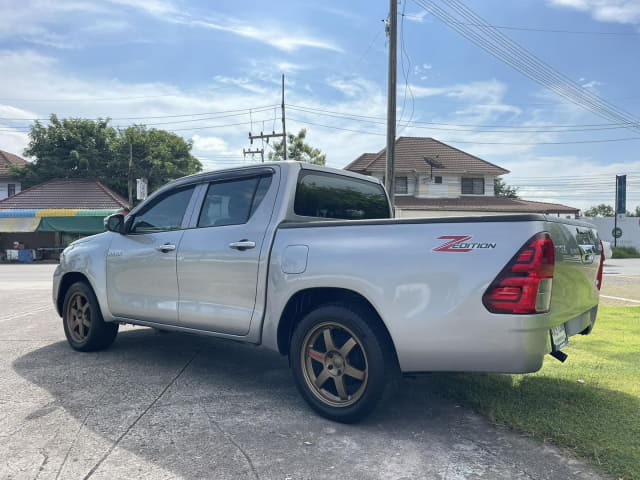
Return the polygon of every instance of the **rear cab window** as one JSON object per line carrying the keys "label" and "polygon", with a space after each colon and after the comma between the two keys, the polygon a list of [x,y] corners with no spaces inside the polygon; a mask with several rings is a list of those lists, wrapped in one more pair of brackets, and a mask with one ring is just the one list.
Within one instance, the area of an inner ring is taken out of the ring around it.
{"label": "rear cab window", "polygon": [[337,174],[316,171],[302,170],[299,175],[294,202],[294,213],[299,216],[333,219],[356,220],[391,218],[390,208],[384,189],[380,184]]}

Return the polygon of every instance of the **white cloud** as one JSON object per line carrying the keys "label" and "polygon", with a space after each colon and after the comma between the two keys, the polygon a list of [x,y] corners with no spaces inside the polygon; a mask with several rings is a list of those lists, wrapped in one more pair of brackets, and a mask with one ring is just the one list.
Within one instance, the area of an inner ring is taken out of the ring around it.
{"label": "white cloud", "polygon": [[[286,52],[293,52],[303,48],[312,48],[337,52],[343,51],[340,47],[327,39],[312,35],[301,29],[293,29],[289,26],[266,25],[263,19],[258,22],[243,21],[232,17],[197,12],[177,7],[173,2],[166,0],[108,0],[102,3],[85,0],[50,1],[44,0],[24,0],[18,9],[9,2],[0,1],[0,39],[16,37],[34,44],[66,49],[83,47],[89,43],[97,41],[121,42],[125,40],[129,42],[137,42],[144,41],[144,35],[134,35],[138,30],[130,28],[130,9],[157,20],[183,26],[201,28],[220,31],[254,40]],[[112,34],[131,29],[130,35],[125,38]],[[260,27],[254,26],[259,23]]]}
{"label": "white cloud", "polygon": [[285,73],[295,73],[300,71],[307,70],[310,68],[308,65],[298,64],[286,61],[278,61],[274,63],[278,70]]}
{"label": "white cloud", "polygon": [[[516,159],[503,161],[500,165],[513,172],[503,177],[508,184],[519,187],[519,194],[523,199],[566,204],[583,210],[599,203],[613,204],[615,196],[615,174],[634,172],[640,172],[640,161],[618,162],[604,165],[592,158],[568,155],[562,156],[542,156],[524,155]],[[627,197],[627,208],[631,209],[640,204],[640,193],[629,189]],[[574,172],[580,172],[579,176]]]}
{"label": "white cloud", "polygon": [[612,22],[630,24],[640,24],[640,3],[636,0],[548,0],[550,4],[555,6],[575,9],[589,13],[595,20],[606,22]]}
{"label": "white cloud", "polygon": [[582,87],[585,88],[594,90],[598,87],[604,85],[603,83],[595,80],[592,80],[588,82],[582,84]]}
{"label": "white cloud", "polygon": [[36,115],[34,112],[19,108],[14,107],[9,105],[0,104],[0,120],[7,121],[7,119],[30,119],[36,117]]}
{"label": "white cloud", "polygon": [[159,16],[180,14],[180,10],[169,1],[161,0],[107,0],[111,3],[118,5],[142,10],[149,14]]}
{"label": "white cloud", "polygon": [[63,49],[72,49],[81,47],[94,36],[113,33],[115,25],[119,24],[118,32],[128,27],[128,23],[123,19],[118,17],[118,11],[97,3],[84,0],[55,1],[39,0],[23,0],[18,8],[10,2],[0,2],[0,39],[7,38],[16,38],[29,43]]}
{"label": "white cloud", "polygon": [[419,11],[414,13],[410,13],[406,14],[404,18],[408,21],[416,22],[417,23],[423,23],[425,18],[428,14],[427,10],[422,9]]}
{"label": "white cloud", "polygon": [[23,151],[28,143],[28,136],[26,132],[10,131],[5,130],[11,125],[0,123],[0,149],[13,153],[24,158]]}
{"label": "white cloud", "polygon": [[262,27],[258,28],[250,25],[239,23],[237,20],[229,19],[224,22],[219,22],[199,20],[191,20],[187,22],[188,24],[229,33],[258,41],[288,52],[293,52],[303,47],[307,47],[342,52],[342,49],[331,42],[300,33],[290,33],[288,28],[266,27]]}
{"label": "white cloud", "polygon": [[200,151],[223,155],[231,155],[236,154],[239,152],[234,152],[230,149],[227,141],[219,137],[213,136],[203,136],[196,134],[192,138],[194,148]]}

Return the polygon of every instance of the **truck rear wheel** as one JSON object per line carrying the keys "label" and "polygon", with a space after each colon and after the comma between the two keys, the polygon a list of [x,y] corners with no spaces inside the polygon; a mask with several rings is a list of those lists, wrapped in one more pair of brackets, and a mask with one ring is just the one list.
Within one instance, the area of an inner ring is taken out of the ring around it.
{"label": "truck rear wheel", "polygon": [[343,304],[329,304],[321,306],[307,314],[296,327],[292,337],[290,353],[290,361],[297,388],[310,406],[321,415],[332,420],[344,423],[353,423],[365,417],[374,409],[382,397],[386,387],[398,372],[397,363],[386,336],[377,325],[366,321],[368,311]]}
{"label": "truck rear wheel", "polygon": [[71,347],[79,351],[94,351],[108,348],[112,344],[116,337],[118,329],[118,324],[104,322],[96,297],[90,286],[83,282],[76,282],[66,291],[63,307],[63,326],[66,337]]}

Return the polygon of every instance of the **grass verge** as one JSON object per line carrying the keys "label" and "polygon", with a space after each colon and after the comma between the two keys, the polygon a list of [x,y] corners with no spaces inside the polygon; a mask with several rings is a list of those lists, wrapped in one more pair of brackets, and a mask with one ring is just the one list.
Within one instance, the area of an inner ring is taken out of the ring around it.
{"label": "grass verge", "polygon": [[632,247],[612,247],[612,259],[636,258],[640,258],[640,252],[636,248]]}
{"label": "grass verge", "polygon": [[640,479],[640,307],[601,307],[593,334],[586,336],[574,336],[564,351],[570,356],[565,365],[548,356],[539,373],[526,375],[466,374],[438,374],[431,377],[436,390],[485,415],[493,422],[557,445],[591,461],[607,473],[624,480]]}

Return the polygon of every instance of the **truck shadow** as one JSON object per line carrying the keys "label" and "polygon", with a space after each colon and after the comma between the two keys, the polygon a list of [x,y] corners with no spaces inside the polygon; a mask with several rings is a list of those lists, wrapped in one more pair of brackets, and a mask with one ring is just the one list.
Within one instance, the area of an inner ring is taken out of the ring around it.
{"label": "truck shadow", "polygon": [[[490,451],[490,463],[501,457],[524,462],[531,449],[527,439],[490,426],[485,420],[440,394],[432,378],[405,379],[388,403],[358,425],[341,425],[322,419],[310,411],[295,389],[286,358],[275,353],[249,345],[181,333],[158,334],[149,329],[137,328],[121,332],[111,350],[94,353],[78,353],[61,341],[32,351],[15,360],[13,367],[20,376],[51,394],[56,400],[31,412],[22,422],[31,423],[22,435],[40,435],[38,422],[55,412],[75,419],[67,434],[59,433],[56,441],[66,454],[68,466],[61,466],[62,478],[81,477],[102,461],[100,468],[114,473],[132,455],[144,464],[188,478],[256,477],[281,478],[292,472],[312,478],[325,477],[316,469],[330,465],[343,465],[346,478],[371,478],[370,473],[392,462],[405,462],[408,448],[422,473],[437,466],[436,456],[453,461],[477,461],[478,449]],[[563,395],[563,383],[539,384],[550,395]],[[636,400],[614,392],[606,391],[616,402]],[[585,408],[575,414],[597,419],[598,413]],[[567,466],[558,460],[557,471]],[[78,475],[64,473],[71,467]],[[102,458],[114,444],[118,447]],[[628,408],[638,408],[637,401]]]}

